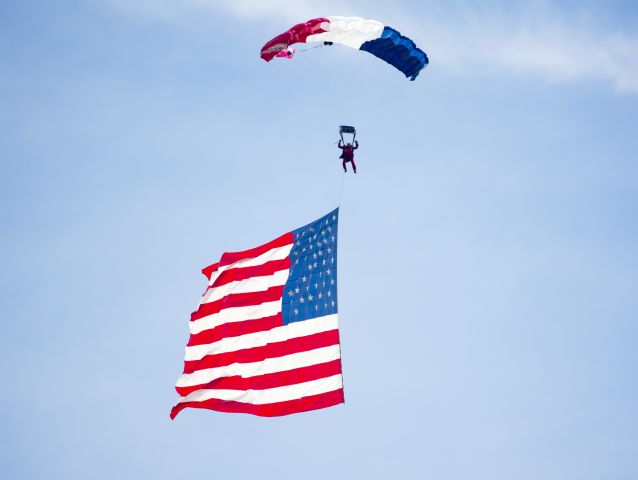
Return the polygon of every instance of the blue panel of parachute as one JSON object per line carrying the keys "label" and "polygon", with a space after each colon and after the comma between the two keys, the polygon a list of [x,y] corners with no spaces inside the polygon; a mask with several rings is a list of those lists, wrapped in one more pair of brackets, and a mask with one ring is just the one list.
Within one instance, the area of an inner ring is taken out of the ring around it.
{"label": "blue panel of parachute", "polygon": [[363,43],[360,50],[369,52],[394,66],[412,80],[415,80],[419,73],[429,62],[427,55],[421,49],[417,48],[414,42],[408,38],[401,35],[396,29],[385,26],[380,38]]}

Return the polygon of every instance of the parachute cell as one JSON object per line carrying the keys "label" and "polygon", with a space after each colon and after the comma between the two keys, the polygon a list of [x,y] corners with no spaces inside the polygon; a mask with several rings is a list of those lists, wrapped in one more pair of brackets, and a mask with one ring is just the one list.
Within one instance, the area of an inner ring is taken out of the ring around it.
{"label": "parachute cell", "polygon": [[357,17],[330,16],[330,17],[313,19],[295,26],[266,43],[261,51],[261,57],[268,62],[275,56],[283,56],[278,53],[296,43],[303,43],[322,42],[330,44],[335,43],[347,46],[351,48],[366,51],[394,66],[412,80],[416,78],[420,72],[429,62],[427,55],[408,38],[401,35],[398,31],[375,20],[368,20]]}
{"label": "parachute cell", "polygon": [[326,31],[322,29],[322,25],[330,22],[325,18],[317,18],[298,24],[267,42],[261,49],[261,58],[268,62],[281,51],[296,43],[305,43],[308,36]]}
{"label": "parachute cell", "polygon": [[418,49],[413,41],[408,38],[403,36],[393,28],[385,27],[381,37],[375,40],[365,42],[359,49],[369,52],[394,66],[401,71],[412,80],[415,80],[419,73],[428,63],[427,55],[422,50]]}

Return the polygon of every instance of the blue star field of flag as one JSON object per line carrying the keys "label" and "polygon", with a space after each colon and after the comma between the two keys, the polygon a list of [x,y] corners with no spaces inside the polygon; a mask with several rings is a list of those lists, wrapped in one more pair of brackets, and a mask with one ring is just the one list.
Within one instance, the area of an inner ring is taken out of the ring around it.
{"label": "blue star field of flag", "polygon": [[337,313],[337,246],[338,208],[328,214],[313,222],[292,232],[294,236],[294,244],[290,254],[291,264],[289,277],[284,289],[282,303],[282,317],[284,325],[295,322]]}

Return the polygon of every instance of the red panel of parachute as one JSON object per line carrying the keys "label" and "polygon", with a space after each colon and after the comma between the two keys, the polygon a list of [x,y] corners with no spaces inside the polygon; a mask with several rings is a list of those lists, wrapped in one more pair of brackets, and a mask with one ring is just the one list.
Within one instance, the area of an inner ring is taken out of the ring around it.
{"label": "red panel of parachute", "polygon": [[311,35],[326,32],[320,25],[325,22],[329,23],[329,20],[325,18],[316,18],[303,23],[298,24],[267,42],[261,49],[261,57],[266,61],[270,61],[279,51],[287,49],[291,45],[298,43],[305,43],[307,37]]}

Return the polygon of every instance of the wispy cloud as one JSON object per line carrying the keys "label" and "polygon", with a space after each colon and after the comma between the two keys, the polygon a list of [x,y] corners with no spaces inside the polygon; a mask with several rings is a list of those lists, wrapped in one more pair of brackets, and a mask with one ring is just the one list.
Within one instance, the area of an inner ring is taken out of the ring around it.
{"label": "wispy cloud", "polygon": [[[597,23],[595,14],[565,12],[544,2],[529,1],[521,8],[514,10],[476,8],[452,12],[430,6],[407,12],[380,3],[374,11],[387,11],[399,27],[418,41],[431,57],[432,67],[461,75],[480,74],[506,74],[536,78],[550,82],[605,81],[619,92],[638,93],[638,34],[621,32]],[[121,10],[172,20],[180,20],[191,14],[207,12],[214,15],[228,15],[247,20],[274,18],[290,23],[319,15],[334,14],[351,14],[358,10],[349,4],[332,0],[105,0]],[[366,5],[365,11],[369,13],[371,5]]]}
{"label": "wispy cloud", "polygon": [[297,22],[301,19],[310,18],[337,11],[344,12],[344,2],[339,2],[332,0],[319,1],[315,0],[107,0],[105,1],[123,11],[137,14],[148,15],[169,20],[180,20],[189,15],[195,13],[228,14],[240,18],[252,20],[262,18],[279,18],[286,21]]}
{"label": "wispy cloud", "polygon": [[567,17],[565,13],[549,7],[536,5],[514,13],[468,12],[451,22],[441,16],[417,27],[424,42],[427,46],[433,63],[459,74],[476,73],[503,73],[528,76],[551,82],[570,82],[596,80],[609,82],[617,91],[638,93],[638,35],[619,32],[596,24],[592,16],[583,14]]}

